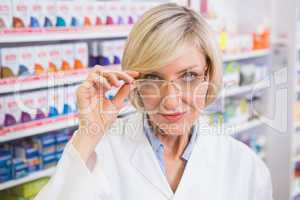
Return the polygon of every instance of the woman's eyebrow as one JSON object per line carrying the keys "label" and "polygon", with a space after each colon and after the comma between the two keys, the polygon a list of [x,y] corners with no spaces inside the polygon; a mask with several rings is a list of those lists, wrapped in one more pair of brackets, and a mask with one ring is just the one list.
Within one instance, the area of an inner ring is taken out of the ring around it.
{"label": "woman's eyebrow", "polygon": [[199,67],[201,66],[198,65],[194,65],[190,66],[184,69],[179,71],[179,72],[176,73],[179,74],[180,74],[194,68]]}

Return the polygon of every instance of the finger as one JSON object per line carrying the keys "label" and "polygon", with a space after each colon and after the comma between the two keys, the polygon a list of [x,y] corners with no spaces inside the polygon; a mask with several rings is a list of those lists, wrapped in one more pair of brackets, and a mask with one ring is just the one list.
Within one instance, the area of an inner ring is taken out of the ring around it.
{"label": "finger", "polygon": [[122,85],[122,86],[114,97],[111,101],[116,107],[119,110],[123,107],[124,103],[124,101],[129,94],[130,89],[130,85],[129,84],[126,84]]}
{"label": "finger", "polygon": [[132,83],[134,80],[134,78],[128,74],[124,72],[114,72],[118,78],[119,80],[123,80],[128,83]]}
{"label": "finger", "polygon": [[110,72],[105,72],[104,75],[106,77],[110,84],[116,86],[114,87],[119,87],[120,85],[120,83],[117,77],[114,73]]}
{"label": "finger", "polygon": [[98,76],[100,75],[94,73],[94,74],[91,75],[89,79],[89,81],[93,82],[97,88],[97,89],[101,89],[104,88],[105,90],[109,90],[113,87],[111,85],[105,77],[101,76]]}
{"label": "finger", "polygon": [[140,72],[129,70],[127,70],[123,71],[134,78],[137,78],[140,74]]}

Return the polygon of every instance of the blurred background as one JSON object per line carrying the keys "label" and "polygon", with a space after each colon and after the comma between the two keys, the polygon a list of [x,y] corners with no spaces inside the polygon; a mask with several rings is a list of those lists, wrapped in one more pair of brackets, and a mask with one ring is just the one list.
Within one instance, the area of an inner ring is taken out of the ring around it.
{"label": "blurred background", "polygon": [[[52,174],[66,144],[78,126],[75,91],[94,65],[101,65],[107,68],[119,70],[126,38],[132,26],[145,11],[159,4],[173,2],[190,7],[205,17],[214,30],[216,39],[222,51],[223,67],[223,88],[216,101],[206,109],[211,124],[225,134],[229,134],[246,144],[264,160],[271,172],[275,200],[300,200],[300,65],[299,61],[300,43],[300,0],[172,0],[106,1],[84,0],[0,0],[0,199],[7,200],[32,199],[47,182]],[[124,117],[137,111],[129,104],[119,113],[119,117]],[[113,98],[117,88],[106,93],[107,98]]]}

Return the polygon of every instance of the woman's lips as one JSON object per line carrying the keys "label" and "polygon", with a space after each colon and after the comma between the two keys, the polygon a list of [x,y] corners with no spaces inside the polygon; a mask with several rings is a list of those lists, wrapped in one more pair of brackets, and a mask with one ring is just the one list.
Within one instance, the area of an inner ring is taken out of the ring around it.
{"label": "woman's lips", "polygon": [[185,113],[186,112],[182,112],[180,113],[165,114],[161,114],[161,116],[162,116],[166,119],[171,122],[175,122],[181,119]]}

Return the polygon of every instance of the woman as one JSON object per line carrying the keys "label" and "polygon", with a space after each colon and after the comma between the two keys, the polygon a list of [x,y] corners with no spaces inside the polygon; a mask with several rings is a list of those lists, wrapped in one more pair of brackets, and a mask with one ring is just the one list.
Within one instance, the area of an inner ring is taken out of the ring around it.
{"label": "woman", "polygon": [[[66,147],[55,173],[47,185],[35,199],[40,200],[54,199],[65,200],[92,200],[96,199],[107,200],[126,200],[149,199],[162,200],[166,199],[183,200],[242,200],[272,200],[272,190],[269,172],[264,164],[248,147],[226,135],[215,134],[208,125],[207,118],[201,111],[214,100],[220,87],[221,79],[221,64],[218,49],[213,39],[214,35],[204,20],[192,10],[173,4],[165,4],[153,8],[143,15],[133,28],[129,36],[123,56],[121,72],[108,70],[103,67],[95,67],[89,75],[86,81],[79,87],[77,95],[80,125],[73,137]],[[124,99],[129,96],[138,112],[125,118],[117,118],[117,113],[124,105]],[[112,88],[121,86],[114,99],[109,100],[104,97],[105,92]]]}

